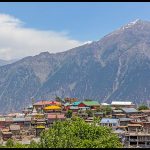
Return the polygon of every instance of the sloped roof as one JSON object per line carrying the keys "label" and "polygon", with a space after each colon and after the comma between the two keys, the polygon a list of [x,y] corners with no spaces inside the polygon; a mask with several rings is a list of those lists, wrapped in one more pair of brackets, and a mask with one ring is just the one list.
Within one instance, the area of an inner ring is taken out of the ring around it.
{"label": "sloped roof", "polygon": [[68,102],[63,105],[65,106],[69,106],[71,104]]}
{"label": "sloped roof", "polygon": [[107,103],[101,103],[101,105],[106,106],[107,105],[111,105]]}
{"label": "sloped roof", "polygon": [[120,121],[131,121],[135,119],[127,118],[120,118]]}
{"label": "sloped roof", "polygon": [[79,107],[77,106],[71,106],[70,109],[75,110],[79,109]]}
{"label": "sloped roof", "polygon": [[111,110],[116,113],[119,112],[117,113],[122,113],[124,111],[120,110]]}
{"label": "sloped roof", "polygon": [[148,110],[140,110],[141,112],[146,113],[150,113],[150,109]]}
{"label": "sloped roof", "polygon": [[60,110],[61,108],[62,107],[55,105],[51,105],[53,106],[47,106],[43,109],[48,110]]}
{"label": "sloped roof", "polygon": [[119,119],[109,118],[102,118],[100,122],[101,123],[118,123],[119,121]]}
{"label": "sloped roof", "polygon": [[122,108],[122,110],[126,113],[132,113],[137,112],[139,111],[134,108]]}
{"label": "sloped roof", "polygon": [[133,103],[129,101],[112,101],[111,105],[132,105]]}
{"label": "sloped roof", "polygon": [[75,101],[77,102],[73,102],[72,104],[73,106],[77,106],[82,102],[80,101]]}
{"label": "sloped roof", "polygon": [[88,106],[99,106],[100,105],[98,101],[84,101],[80,103],[83,103]]}
{"label": "sloped roof", "polygon": [[13,118],[13,122],[24,122],[25,120],[25,118]]}

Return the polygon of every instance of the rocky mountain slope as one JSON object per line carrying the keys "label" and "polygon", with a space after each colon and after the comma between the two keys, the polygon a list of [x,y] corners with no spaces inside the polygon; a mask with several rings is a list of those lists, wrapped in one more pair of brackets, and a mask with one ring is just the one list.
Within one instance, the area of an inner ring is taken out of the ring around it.
{"label": "rocky mountain slope", "polygon": [[47,52],[42,53],[33,57],[30,56],[8,65],[0,67],[0,112],[5,112],[17,110],[21,110],[25,106],[31,103],[31,99],[33,96],[36,100],[47,99],[53,99],[56,95],[62,97],[77,97],[81,100],[87,98],[93,99],[102,102],[109,102],[113,100],[130,100],[136,103],[146,102],[146,101],[150,100],[150,22],[139,20],[128,23],[128,24],[107,35],[100,40],[78,47],[72,49],[61,53],[51,54]]}

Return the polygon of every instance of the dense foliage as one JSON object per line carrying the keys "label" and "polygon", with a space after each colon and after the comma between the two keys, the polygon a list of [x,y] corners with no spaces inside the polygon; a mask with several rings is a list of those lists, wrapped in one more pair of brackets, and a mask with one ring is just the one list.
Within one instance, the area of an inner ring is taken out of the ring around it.
{"label": "dense foliage", "polygon": [[107,127],[98,126],[97,127],[95,123],[91,125],[87,124],[83,119],[79,118],[73,118],[75,119],[65,121],[63,122],[55,122],[53,126],[49,130],[44,132],[41,134],[41,138],[40,147],[43,148],[113,148],[122,147],[122,145],[119,140],[117,136],[118,135],[113,134],[111,129]]}
{"label": "dense foliage", "polygon": [[148,110],[149,108],[149,107],[143,104],[139,106],[138,109],[139,110]]}
{"label": "dense foliage", "polygon": [[98,120],[95,120],[93,124],[87,124],[83,119],[75,117],[69,120],[63,121],[59,121],[55,122],[51,128],[47,131],[42,132],[40,137],[40,141],[37,145],[37,143],[33,141],[29,145],[25,145],[17,143],[13,144],[15,143],[11,140],[8,140],[5,147],[22,148],[70,148],[118,148],[123,146],[120,142],[118,137],[114,133],[113,134],[111,129],[107,127],[97,126],[96,124]]}

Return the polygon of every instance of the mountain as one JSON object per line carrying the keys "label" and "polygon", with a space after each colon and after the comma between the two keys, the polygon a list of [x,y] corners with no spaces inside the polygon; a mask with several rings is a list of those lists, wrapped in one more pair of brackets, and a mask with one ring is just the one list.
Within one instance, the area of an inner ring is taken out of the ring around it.
{"label": "mountain", "polygon": [[16,62],[0,67],[0,112],[4,113],[5,112],[19,110],[31,103],[31,98],[33,97],[37,100],[45,99],[49,100],[55,98],[56,95],[62,97],[76,97],[81,100],[87,98],[97,100],[101,102],[109,102],[113,100],[130,100],[137,104],[147,102],[150,98],[150,22],[141,20],[136,20],[125,25],[113,32],[105,36],[101,39],[72,49],[64,52],[53,54],[46,52],[40,53],[39,55],[26,57]]}
{"label": "mountain", "polygon": [[13,63],[14,62],[18,60],[14,59],[16,60],[7,60],[9,61],[0,59],[0,66],[2,66]]}

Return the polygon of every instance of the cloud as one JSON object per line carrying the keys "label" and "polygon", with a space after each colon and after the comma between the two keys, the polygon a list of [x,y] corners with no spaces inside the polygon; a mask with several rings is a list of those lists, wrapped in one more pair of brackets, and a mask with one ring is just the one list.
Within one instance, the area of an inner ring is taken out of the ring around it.
{"label": "cloud", "polygon": [[15,17],[10,15],[4,14],[0,14],[0,59],[4,59],[8,60],[12,59],[21,58],[27,56],[31,56],[39,54],[41,52],[48,51],[51,53],[61,52],[84,44],[87,42],[83,42],[69,38],[69,34],[62,32],[58,32],[47,30],[40,30],[32,28],[28,28],[24,27],[24,23],[22,21]]}

